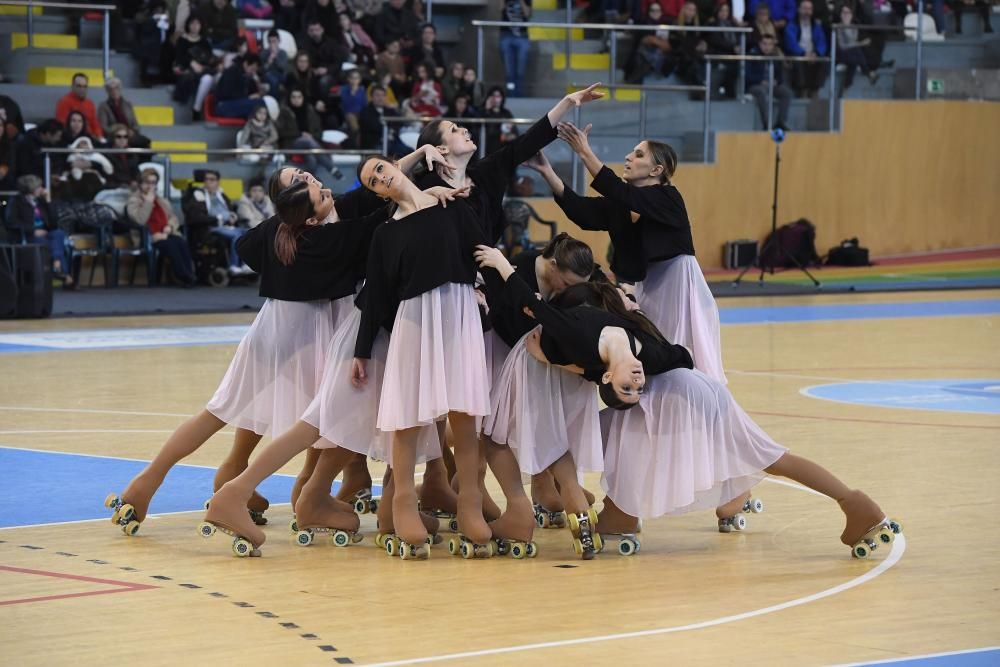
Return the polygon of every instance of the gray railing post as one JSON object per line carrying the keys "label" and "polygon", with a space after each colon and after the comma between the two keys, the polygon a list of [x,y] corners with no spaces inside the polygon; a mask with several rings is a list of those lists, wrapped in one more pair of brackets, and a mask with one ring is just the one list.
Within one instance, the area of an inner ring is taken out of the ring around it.
{"label": "gray railing post", "polygon": [[[574,150],[572,154],[571,167],[572,171],[571,178],[571,188],[574,192],[579,193],[579,165],[580,161],[579,156]],[[577,105],[574,109],[574,123],[578,128],[580,127],[581,111],[581,107]]]}
{"label": "gray railing post", "polygon": [[707,163],[709,160],[709,138],[711,98],[712,88],[712,60],[705,59],[705,83],[703,113],[703,162]]}
{"label": "gray railing post", "polygon": [[915,83],[915,99],[920,100],[922,97],[922,75],[923,65],[922,61],[923,37],[924,0],[918,0],[917,7],[918,16],[917,25],[916,52]]}
{"label": "gray railing post", "polygon": [[647,92],[640,88],[640,104],[639,127],[639,136],[640,142],[646,135],[647,109]]}
{"label": "gray railing post", "polygon": [[[572,48],[571,44],[573,27],[567,27],[565,34],[565,60],[566,70],[568,73],[570,69]],[[572,10],[573,6],[572,0],[566,0],[566,24],[573,24],[573,14]]]}
{"label": "gray railing post", "polygon": [[388,125],[383,117],[381,121],[382,130],[381,134],[382,154],[384,155],[388,155],[389,133],[388,129]]}
{"label": "gray railing post", "polygon": [[164,154],[164,198],[169,200],[172,186],[172,167],[171,169],[172,162],[169,154]]}
{"label": "gray railing post", "polygon": [[51,198],[51,154],[45,151],[44,156],[44,177],[45,187]]}
{"label": "gray railing post", "polygon": [[613,85],[615,81],[616,58],[617,54],[617,39],[615,30],[610,30],[610,49],[608,75],[608,84]]}
{"label": "gray railing post", "polygon": [[106,82],[110,75],[110,11],[105,9],[103,13],[103,74]]}
{"label": "gray railing post", "polygon": [[774,60],[770,59],[768,62],[768,82],[767,107],[767,124],[766,131],[771,132],[773,125],[773,106],[774,84]]}
{"label": "gray railing post", "polygon": [[837,39],[838,31],[835,25],[831,31],[830,68],[830,93],[828,113],[828,131],[833,132],[835,124],[835,107],[837,92],[836,80],[837,76],[836,64],[837,48]]}
{"label": "gray railing post", "polygon": [[486,153],[486,124],[480,122],[479,134],[479,138],[478,153],[480,158],[485,157]]}
{"label": "gray railing post", "polygon": [[[744,97],[746,85],[746,60],[741,60],[739,64],[738,86],[737,93],[737,99],[742,101]],[[746,54],[746,33],[740,32],[740,55],[745,56]]]}
{"label": "gray railing post", "polygon": [[476,58],[477,68],[477,73],[480,80],[484,80],[485,75],[484,70],[484,27],[480,25],[481,26],[477,26],[477,54]]}
{"label": "gray railing post", "polygon": [[29,0],[29,4],[27,10],[27,44],[28,48],[33,48],[33,6]]}
{"label": "gray railing post", "polygon": [[426,15],[425,19],[427,23],[431,23],[433,18],[433,0],[426,0]]}

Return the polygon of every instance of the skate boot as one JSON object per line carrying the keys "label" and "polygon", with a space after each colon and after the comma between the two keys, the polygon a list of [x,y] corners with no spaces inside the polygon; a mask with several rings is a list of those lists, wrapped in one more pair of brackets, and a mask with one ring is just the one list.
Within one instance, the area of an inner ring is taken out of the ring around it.
{"label": "skate boot", "polygon": [[446,521],[449,532],[457,533],[459,530],[458,526],[457,513],[451,512],[446,510],[429,508],[420,506],[420,512],[439,521]]}
{"label": "skate boot", "polygon": [[120,526],[123,533],[127,536],[134,536],[138,531],[141,523],[135,519],[136,514],[133,505],[124,502],[118,494],[112,493],[105,498],[104,506],[113,511],[111,522],[116,525]]}
{"label": "skate boot", "polygon": [[[255,525],[267,525],[267,519],[263,514],[269,507],[269,501],[261,495],[255,491],[248,502],[247,507],[249,515]],[[210,504],[210,500],[206,500],[203,507],[208,511]]]}
{"label": "skate boot", "polygon": [[220,531],[234,538],[232,547],[235,554],[240,557],[260,555],[260,548],[266,540],[266,535],[252,520],[247,512],[246,504],[247,500],[242,497],[240,492],[232,489],[227,484],[214,494],[210,501],[203,522],[198,525],[199,533],[207,539]]}
{"label": "skate boot", "polygon": [[887,517],[873,500],[859,490],[854,490],[845,498],[838,502],[846,516],[846,525],[841,537],[842,543],[852,548],[852,556],[861,559],[869,557],[878,547],[891,545],[896,535],[902,533],[902,526],[894,520]]}
{"label": "skate boot", "polygon": [[339,511],[329,506],[322,507],[308,506],[303,508],[300,495],[300,511],[297,517],[298,529],[294,538],[297,545],[308,546],[312,544],[316,535],[321,534],[328,534],[333,546],[344,547],[362,541],[362,536],[358,533],[360,521],[356,514]]}
{"label": "skate boot", "polygon": [[220,523],[204,521],[199,524],[198,529],[200,535],[204,538],[210,538],[218,531],[233,537],[232,548],[233,553],[238,557],[261,557],[261,552],[259,546],[255,546],[249,539],[240,535],[234,530]]}
{"label": "skate boot", "polygon": [[741,499],[737,499],[717,509],[718,529],[720,533],[729,533],[733,531],[743,531],[747,526],[747,521],[743,514],[755,514],[763,512],[764,506],[762,500],[752,497],[749,493]]}
{"label": "skate boot", "polygon": [[496,520],[489,523],[493,538],[496,554],[502,556],[509,554],[513,559],[533,558],[537,556],[538,550],[537,544],[532,541],[533,532],[536,527],[533,505],[526,496],[507,500],[506,510]]}
{"label": "skate boot", "polygon": [[595,510],[591,509],[584,513],[574,514],[567,514],[567,522],[573,536],[574,551],[585,560],[590,560],[603,549],[603,540],[597,530],[597,514]]}
{"label": "skate boot", "polygon": [[547,509],[541,505],[536,503],[534,509],[536,524],[541,528],[564,528],[567,524],[567,514],[563,511],[552,511]]}
{"label": "skate boot", "polygon": [[119,494],[111,493],[105,498],[104,506],[112,511],[111,522],[120,527],[125,536],[133,536],[138,532],[140,524],[145,520],[151,500],[162,481],[158,482],[151,480],[149,475],[141,474],[130,482],[123,493]]}

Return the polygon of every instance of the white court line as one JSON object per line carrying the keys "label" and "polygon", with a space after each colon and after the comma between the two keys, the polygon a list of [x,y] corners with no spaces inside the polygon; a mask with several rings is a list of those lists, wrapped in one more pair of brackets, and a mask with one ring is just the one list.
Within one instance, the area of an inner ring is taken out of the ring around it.
{"label": "white court line", "polygon": [[889,555],[871,570],[846,582],[817,593],[760,609],[692,624],[631,632],[521,645],[449,654],[367,664],[361,667],[393,667],[399,665],[408,665],[512,653],[541,649],[594,643],[668,634],[717,626],[761,616],[796,607],[835,595],[865,583],[879,576],[898,562],[905,551],[906,545],[905,536],[901,534],[896,537]]}
{"label": "white court line", "polygon": [[944,657],[1000,650],[1000,645],[980,648],[928,654],[923,654],[897,658],[882,660],[861,662],[857,663],[845,663],[832,666],[833,667],[860,667],[868,665],[874,665],[887,664],[931,658]]}
{"label": "white court line", "polygon": [[764,478],[764,481],[789,487],[801,491],[822,497],[826,497],[825,495],[814,490],[795,483],[768,476]]}
{"label": "white court line", "polygon": [[123,411],[77,408],[46,408],[15,406],[0,406],[0,410],[12,411],[35,412],[72,413],[85,413],[98,414],[121,415],[148,416],[179,417],[191,417],[192,413],[185,414],[175,413],[148,412],[134,411]]}
{"label": "white court line", "polygon": [[[144,463],[150,463],[150,460],[84,453],[80,452],[72,452],[15,447],[0,445],[0,450],[4,449],[18,451],[25,451],[38,453],[85,457]],[[176,465],[181,465],[196,468],[216,470],[218,466],[211,466],[186,463],[179,463]]]}
{"label": "white court line", "polygon": [[[755,376],[767,376],[811,380],[816,380],[838,384],[849,383],[895,386],[900,386],[908,388],[942,390],[941,385],[929,385],[915,384],[909,380],[884,380],[856,379],[840,377],[818,376],[790,373],[763,371],[743,371],[726,369],[726,374],[735,374]],[[800,392],[813,388],[819,385],[814,385],[800,390]],[[966,381],[959,378],[941,378],[953,380]],[[813,396],[808,396],[812,398],[820,398]],[[974,380],[980,378],[970,378]]]}
{"label": "white court line", "polygon": [[165,429],[55,429],[53,430],[0,430],[0,435],[46,434],[82,434],[115,433],[147,434],[156,433],[173,433],[173,430]]}

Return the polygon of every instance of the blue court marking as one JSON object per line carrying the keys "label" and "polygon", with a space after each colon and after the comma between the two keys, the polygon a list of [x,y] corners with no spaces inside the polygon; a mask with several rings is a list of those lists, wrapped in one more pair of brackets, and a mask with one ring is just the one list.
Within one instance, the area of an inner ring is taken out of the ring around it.
{"label": "blue court marking", "polygon": [[850,404],[894,408],[986,414],[1000,414],[1000,379],[923,379],[884,381],[849,382],[811,386],[801,390],[802,394],[812,398]]}
{"label": "blue court marking", "polygon": [[722,324],[747,324],[819,321],[952,316],[987,315],[1000,314],[1000,299],[985,299],[981,300],[864,304],[827,304],[799,306],[776,306],[720,308],[720,317]]}
{"label": "blue court marking", "polygon": [[994,667],[1000,663],[1000,648],[991,647],[982,649],[974,649],[967,651],[953,652],[906,658],[864,663],[856,663],[850,667],[858,667],[880,665],[893,665],[893,667]]}
{"label": "blue court marking", "polygon": [[[146,466],[145,461],[112,458],[78,454],[47,452],[0,446],[0,528],[97,519],[110,519],[110,511],[103,507],[104,498],[111,492],[120,493],[134,476]],[[149,514],[160,514],[201,510],[211,494],[215,468],[179,464],[174,467],[152,500]],[[272,475],[257,490],[275,504],[288,502],[294,478],[288,475]],[[334,486],[334,494],[339,487],[338,481]]]}

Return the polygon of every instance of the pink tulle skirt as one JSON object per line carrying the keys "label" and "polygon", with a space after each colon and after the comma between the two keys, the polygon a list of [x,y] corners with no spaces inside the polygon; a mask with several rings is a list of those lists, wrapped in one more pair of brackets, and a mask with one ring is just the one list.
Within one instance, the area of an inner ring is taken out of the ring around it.
{"label": "pink tulle skirt", "polygon": [[602,485],[615,504],[630,515],[647,518],[717,507],[747,492],[765,476],[763,470],[778,460],[788,450],[775,442],[739,407],[726,387],[698,370],[677,369],[648,379],[639,405],[629,410],[612,412],[605,455],[605,467]]}
{"label": "pink tulle skirt", "polygon": [[491,391],[491,414],[484,422],[484,433],[497,443],[509,445],[518,460],[521,471],[531,475],[541,473],[564,454],[570,452],[579,471],[600,471],[604,469],[597,391],[595,385],[580,376],[538,361],[527,352],[525,336],[517,343],[508,356]]}
{"label": "pink tulle skirt", "polygon": [[239,346],[221,383],[206,407],[209,412],[232,426],[249,430],[261,435],[267,433],[280,434],[292,426],[316,395],[325,366],[327,349],[337,324],[353,306],[353,295],[335,301],[325,300],[306,302],[296,302],[267,299]]}
{"label": "pink tulle skirt", "polygon": [[[335,333],[329,347],[327,363],[320,387],[315,397],[300,419],[317,428],[322,438],[314,447],[321,449],[339,446],[374,459],[391,463],[392,433],[378,431],[376,425],[388,346],[388,336],[385,331],[380,331],[374,342],[370,359],[366,363],[367,382],[359,389],[350,382],[356,340],[362,313],[355,307]],[[418,442],[418,463],[440,457],[441,451],[436,430],[433,426],[422,429]]]}
{"label": "pink tulle skirt", "polygon": [[637,284],[635,294],[638,304],[642,310],[670,342],[682,345],[690,351],[696,368],[710,377],[723,383],[727,383],[723,368],[719,311],[714,297],[709,288],[696,258],[690,255],[681,255],[669,260],[649,265],[646,278]]}
{"label": "pink tulle skirt", "polygon": [[504,340],[491,329],[484,333],[484,343],[486,360],[491,389],[495,384],[502,368],[511,350]]}
{"label": "pink tulle skirt", "polygon": [[401,430],[418,426],[430,426],[453,410],[479,418],[490,414],[489,383],[481,321],[472,285],[449,283],[400,303],[389,342],[377,422],[378,429],[385,432]]}

